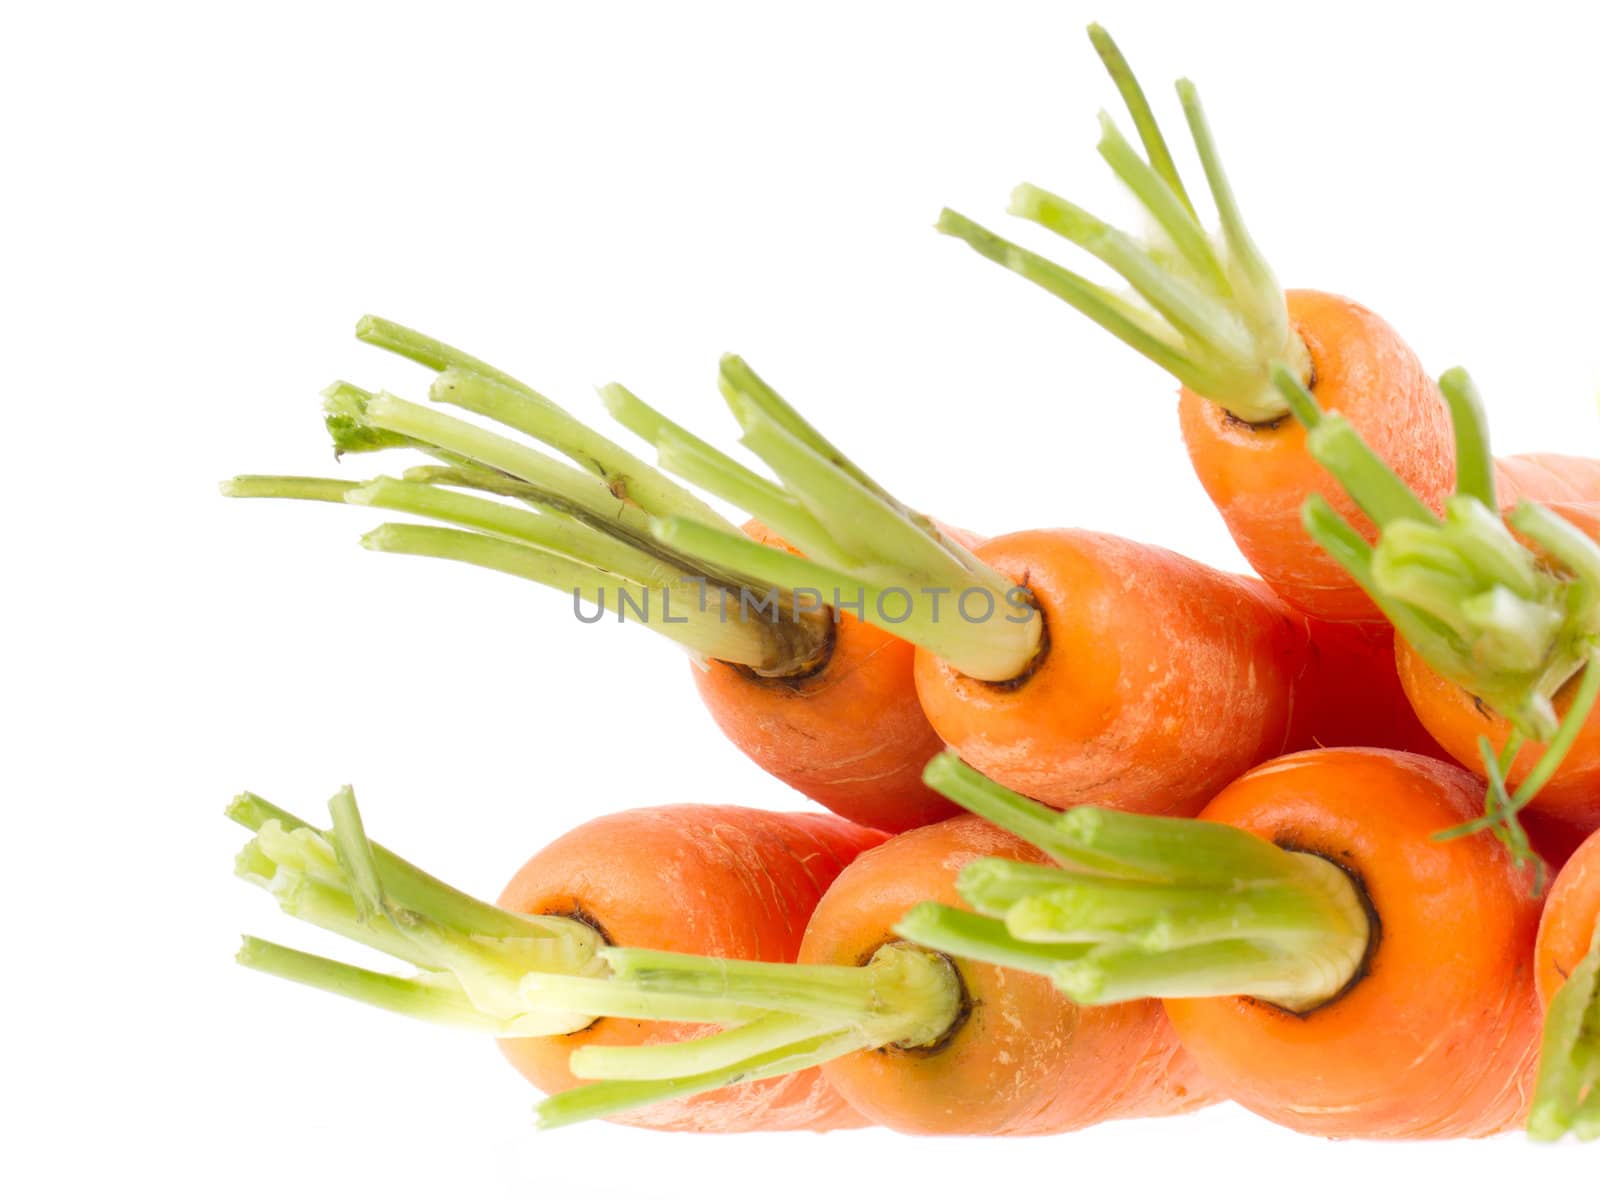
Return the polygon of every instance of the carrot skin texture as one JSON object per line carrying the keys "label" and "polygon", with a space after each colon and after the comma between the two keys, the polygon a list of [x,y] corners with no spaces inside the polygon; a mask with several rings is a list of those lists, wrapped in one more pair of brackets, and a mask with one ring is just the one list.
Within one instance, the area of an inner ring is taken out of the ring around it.
{"label": "carrot skin texture", "polygon": [[1288,749],[1295,683],[1305,668],[1306,623],[1258,582],[1217,571],[1162,549],[1082,530],[1043,530],[1005,535],[980,545],[977,556],[1029,589],[1045,621],[1049,647],[1030,675],[1012,684],[994,685],[967,677],[924,650],[916,655],[917,692],[934,728],[970,765],[1001,784],[1057,808],[1091,804],[1164,815],[1191,815],[1242,770]]}
{"label": "carrot skin texture", "polygon": [[[883,834],[823,813],[776,813],[729,806],[683,805],[633,810],[592,820],[553,842],[528,861],[509,882],[497,903],[521,913],[579,916],[594,923],[613,944],[713,956],[779,962],[794,962],[810,912],[839,873],[860,853],[884,841]],[[866,1124],[812,1068],[784,1077],[725,1088],[615,1117],[621,1123],[668,1130],[720,1132],[855,1128]],[[587,1045],[639,1045],[681,1041],[711,1031],[699,1025],[602,1018],[583,1030],[559,1037],[502,1039],[499,1046],[516,1069],[547,1095],[579,1084],[566,1068],[570,1052]]]}
{"label": "carrot skin texture", "polygon": [[[1331,476],[1308,455],[1303,427],[1288,415],[1267,427],[1239,422],[1219,406],[1185,388],[1180,391],[1179,414],[1183,436],[1196,473],[1240,549],[1257,573],[1297,609],[1324,620],[1381,622],[1377,608],[1344,571],[1313,542],[1301,523],[1300,508],[1310,494],[1321,493],[1370,540],[1375,531]],[[1412,351],[1385,321],[1353,301],[1317,291],[1287,290],[1289,320],[1308,348],[1315,373],[1312,391],[1325,411],[1342,413],[1370,445],[1430,507],[1439,510],[1454,484],[1453,442],[1447,410],[1435,384]]]}
{"label": "carrot skin texture", "polygon": [[1504,510],[1524,498],[1548,505],[1592,504],[1600,501],[1600,459],[1551,453],[1532,453],[1496,458],[1495,465],[1497,499]]}
{"label": "carrot skin texture", "polygon": [[[960,810],[921,782],[922,768],[944,746],[919,705],[912,676],[915,647],[845,612],[835,613],[834,642],[827,661],[814,673],[796,679],[763,679],[732,664],[714,662],[693,668],[695,685],[705,706],[725,736],[762,769],[850,821],[894,833],[947,818]],[[753,520],[743,527],[757,541],[794,550]],[[971,546],[980,539],[963,531],[946,530]]]}
{"label": "carrot skin texture", "polygon": [[[823,1075],[866,1118],[900,1132],[916,1134],[1037,1135],[1064,1132],[1111,1119],[1178,1114],[1210,1103],[1213,1096],[1176,1040],[1158,1002],[1148,1001],[1079,1009],[1044,977],[958,959],[956,964],[972,1006],[948,1042],[932,1050],[885,1049],[851,1054],[822,1066]],[[880,945],[896,940],[892,927],[919,901],[932,900],[963,907],[954,886],[961,868],[976,858],[999,855],[1028,862],[1047,862],[1042,852],[975,817],[966,814],[904,834],[863,855],[840,875],[813,915],[801,952],[801,962],[850,966],[867,960]]]}
{"label": "carrot skin texture", "polygon": [[1600,924],[1600,831],[1590,835],[1573,854],[1557,876],[1549,894],[1539,928],[1535,951],[1536,984],[1541,1004],[1547,1008],[1555,994],[1589,951],[1596,927]]}
{"label": "carrot skin texture", "polygon": [[1264,765],[1227,788],[1200,814],[1297,850],[1320,854],[1343,867],[1364,886],[1378,916],[1379,934],[1365,971],[1342,995],[1301,1016],[1249,998],[1169,1000],[1165,1005],[1180,1038],[1221,1093],[1281,1125],[1316,1136],[1394,1139],[1481,1136],[1512,1128],[1524,1120],[1532,1090],[1540,1025],[1531,954],[1540,911],[1526,875],[1514,868],[1504,847],[1490,837],[1431,842],[1429,834],[1481,812],[1482,783],[1460,768],[1419,756],[1363,749],[1302,752]]}

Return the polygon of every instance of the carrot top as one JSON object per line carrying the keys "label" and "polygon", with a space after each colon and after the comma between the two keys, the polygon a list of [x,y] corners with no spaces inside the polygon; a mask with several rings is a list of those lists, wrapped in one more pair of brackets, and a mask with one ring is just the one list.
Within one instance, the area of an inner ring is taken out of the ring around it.
{"label": "carrot top", "polygon": [[805,555],[755,543],[687,515],[654,520],[650,528],[663,543],[692,558],[717,565],[722,571],[762,579],[836,609],[848,608],[860,618],[938,655],[964,673],[983,680],[1006,681],[1022,675],[1042,645],[1043,622],[1024,589],[939,530],[934,522],[895,498],[844,455],[737,356],[728,355],[720,363],[719,386],[743,432],[742,443],[771,469],[778,481],[761,478],[677,426],[618,384],[601,390],[615,418],[656,447],[663,467],[745,510]]}
{"label": "carrot top", "polygon": [[324,832],[248,793],[232,803],[227,814],[256,834],[238,857],[237,874],[269,891],[286,913],[411,964],[417,974],[395,976],[247,937],[237,959],[245,966],[407,1016],[502,1037],[540,1037],[575,1032],[601,1017],[720,1025],[727,1028],[689,1041],[647,1046],[584,1046],[571,1055],[572,1073],[598,1082],[545,1099],[537,1109],[541,1126],[549,1128],[613,1114],[746,1081],[792,1073],[857,1050],[896,1045],[912,1048],[939,1042],[960,1018],[964,995],[954,968],[943,955],[901,943],[886,944],[862,967],[836,967],[736,961],[604,945],[595,930],[580,920],[554,916],[525,916],[474,899],[433,878],[368,839],[352,792],[346,787],[330,803],[332,826]]}
{"label": "carrot top", "polygon": [[1047,852],[1059,868],[983,858],[964,868],[957,889],[975,914],[934,903],[919,904],[895,928],[910,941],[951,954],[1045,974],[1077,1004],[1106,1004],[1144,997],[1253,996],[1292,1011],[1308,1011],[1340,993],[1354,978],[1367,955],[1371,932],[1365,903],[1347,874],[1320,856],[1284,850],[1241,830],[1211,822],[1123,813],[1087,806],[1057,812],[994,783],[947,752],[930,762],[925,782],[957,803]]}
{"label": "carrot top", "polygon": [[1539,1140],[1554,1141],[1571,1132],[1584,1142],[1600,1137],[1600,927],[1596,928],[1587,954],[1556,993],[1547,1012],[1538,1079],[1528,1127],[1530,1135]]}
{"label": "carrot top", "polygon": [[1118,229],[1059,195],[1025,182],[1012,192],[1011,211],[1067,239],[1110,267],[1143,301],[1142,305],[1003,238],[949,208],[941,213],[937,228],[1058,297],[1176,377],[1181,383],[1249,424],[1268,423],[1287,415],[1288,409],[1272,384],[1271,367],[1277,361],[1293,363],[1302,379],[1309,378],[1310,354],[1290,324],[1284,292],[1245,226],[1194,85],[1183,79],[1175,85],[1219,221],[1220,231],[1208,234],[1186,189],[1144,93],[1115,43],[1099,25],[1090,25],[1089,36],[1127,106],[1144,149],[1142,158],[1104,111],[1100,115],[1099,154],[1135,198],[1152,231],[1141,238]]}
{"label": "carrot top", "polygon": [[[1514,824],[1515,815],[1556,771],[1600,695],[1600,546],[1561,516],[1534,502],[1522,501],[1505,517],[1498,507],[1486,420],[1478,391],[1466,371],[1458,366],[1442,374],[1438,383],[1450,410],[1456,441],[1457,483],[1441,517],[1428,508],[1368,446],[1343,416],[1324,412],[1293,372],[1280,368],[1274,377],[1287,403],[1307,430],[1307,448],[1378,529],[1376,544],[1370,544],[1319,494],[1307,499],[1302,516],[1310,534],[1370,596],[1403,637],[1434,670],[1488,704],[1511,723],[1513,733],[1497,754],[1484,743],[1483,755],[1491,786],[1491,811],[1459,832],[1496,826],[1510,830],[1523,853],[1528,847]],[[1525,741],[1547,743],[1547,750],[1513,796],[1507,795],[1503,775]],[[1581,672],[1582,678],[1563,719],[1557,717],[1553,697]]]}
{"label": "carrot top", "polygon": [[[827,649],[830,634],[821,615],[797,610],[792,598],[669,548],[652,533],[653,519],[689,518],[734,538],[740,532],[699,497],[587,426],[539,393],[463,352],[389,321],[366,316],[357,327],[357,337],[436,370],[427,406],[341,382],[326,389],[326,424],[338,455],[398,449],[420,450],[435,462],[363,481],[314,477],[240,476],[222,485],[230,497],[305,499],[389,509],[438,523],[381,525],[362,540],[368,549],[462,561],[548,585],[624,619],[634,619],[697,653],[775,676],[805,673]],[[440,410],[446,405],[464,410],[499,426],[491,429]],[[513,434],[534,438],[570,460],[571,466],[528,445]],[[760,608],[746,599],[759,592]]]}

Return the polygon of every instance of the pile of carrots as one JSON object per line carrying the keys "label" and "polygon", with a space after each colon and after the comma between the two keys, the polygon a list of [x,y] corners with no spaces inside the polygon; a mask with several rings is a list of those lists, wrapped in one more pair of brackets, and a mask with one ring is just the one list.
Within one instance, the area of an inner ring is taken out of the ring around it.
{"label": "pile of carrots", "polygon": [[1195,88],[1176,88],[1218,227],[1208,231],[1140,84],[1106,32],[1089,36],[1129,112],[1138,146],[1104,114],[1099,154],[1136,200],[1145,234],[1126,233],[1055,192],[1023,184],[1011,207],[1119,277],[1121,291],[947,210],[938,229],[1065,303],[1169,372],[1181,386],[1178,419],[1195,471],[1255,573],[1244,577],[1106,532],[1048,526],[983,537],[908,508],[739,357],[724,358],[717,379],[749,456],[736,459],[616,383],[600,390],[609,416],[654,453],[654,464],[503,371],[402,325],[366,317],[357,336],[431,372],[426,404],[340,382],[326,391],[326,425],[339,455],[410,454],[400,473],[362,477],[238,476],[227,494],[373,506],[402,516],[365,535],[367,548],[485,567],[568,593],[576,616],[644,625],[689,652],[693,684],[730,743],[824,810],[785,812],[693,803],[601,815],[533,855],[491,904],[456,890],[371,840],[351,790],[335,795],[323,828],[246,793],[228,811],[251,834],[237,869],[293,915],[408,965],[379,971],[248,937],[243,964],[408,1016],[485,1032],[540,1091],[543,1127],[597,1118],[689,1131],[829,1130],[870,1125],[923,1134],[1046,1134],[1231,1100],[1285,1127],[1328,1138],[1470,1138],[1524,1128],[1541,1141],[1600,1136],[1600,462],[1556,454],[1492,457],[1482,401],[1464,370],[1431,377],[1397,331],[1352,299],[1282,287],[1248,232]]}

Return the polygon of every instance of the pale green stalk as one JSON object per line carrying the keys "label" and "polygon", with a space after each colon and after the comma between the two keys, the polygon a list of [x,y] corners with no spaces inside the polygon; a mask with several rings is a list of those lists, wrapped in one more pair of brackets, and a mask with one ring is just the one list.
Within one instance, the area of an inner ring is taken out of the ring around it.
{"label": "pale green stalk", "polygon": [[1061,864],[1056,868],[998,858],[978,859],[961,871],[957,890],[978,917],[936,905],[919,905],[895,929],[900,935],[933,949],[1046,975],[1078,1004],[1107,1004],[1140,997],[1248,995],[1296,1012],[1314,1009],[1346,988],[1367,956],[1371,931],[1364,897],[1341,868],[1315,855],[1281,849],[1242,830],[1214,822],[1145,816],[1085,807],[1057,812],[988,781],[947,751],[930,763],[924,781],[949,798],[1036,846]]}
{"label": "pale green stalk", "polygon": [[1135,199],[1151,230],[1145,237],[1124,232],[1059,195],[1027,183],[1014,190],[1010,211],[1059,235],[1109,267],[1138,298],[1128,299],[949,210],[942,213],[937,228],[1061,299],[1167,371],[1189,388],[1248,424],[1269,424],[1288,412],[1270,377],[1274,362],[1288,361],[1302,381],[1310,379],[1311,359],[1303,341],[1290,324],[1285,297],[1267,261],[1249,235],[1193,84],[1180,80],[1176,88],[1219,221],[1218,233],[1205,232],[1143,91],[1114,42],[1099,26],[1090,26],[1090,39],[1127,105],[1144,149],[1144,157],[1122,136],[1111,116],[1101,113],[1100,156]]}

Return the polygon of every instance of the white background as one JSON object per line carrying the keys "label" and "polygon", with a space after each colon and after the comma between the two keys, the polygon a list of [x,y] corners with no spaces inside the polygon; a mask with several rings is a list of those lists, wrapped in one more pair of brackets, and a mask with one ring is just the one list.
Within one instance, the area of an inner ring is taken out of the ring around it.
{"label": "white background", "polygon": [[532,1135],[529,1091],[488,1046],[247,974],[230,963],[239,930],[320,946],[229,873],[240,835],[219,810],[243,786],[312,813],[340,782],[356,784],[375,835],[463,886],[492,895],[523,857],[583,818],[627,805],[705,799],[785,808],[797,801],[722,743],[694,697],[681,656],[638,629],[577,626],[565,598],[456,566],[361,554],[354,541],[372,514],[221,500],[214,481],[238,471],[329,471],[316,391],[336,376],[418,395],[425,375],[350,338],[362,311],[384,313],[458,343],[595,417],[591,385],[616,377],[695,427],[728,436],[713,386],[716,354],[735,348],[909,500],[978,530],[1079,523],[1158,540],[1225,566],[1238,559],[1186,467],[1166,379],[1057,303],[930,231],[942,203],[1065,254],[1001,213],[1011,185],[1026,177],[1127,216],[1094,151],[1096,109],[1117,101],[1080,31],[1095,16],[1110,25],[1175,127],[1169,80],[1188,72],[1200,85],[1255,234],[1286,282],[1350,293],[1394,321],[1434,370],[1465,361],[1490,397],[1498,448],[1598,452],[1594,24],[1576,5],[1517,4],[1517,17],[1392,2],[1374,5],[1050,5],[562,6],[18,5],[0,28],[0,316],[5,334],[5,704],[6,1086],[13,1195],[84,1194],[141,1183],[175,1196],[495,1195],[666,1196],[1022,1193],[1247,1195],[1284,1187],[1302,1197],[1468,1186],[1468,1194],[1575,1183],[1594,1150],[1536,1150],[1516,1138],[1438,1146],[1335,1145],[1295,1137],[1232,1109],[1027,1143],[915,1142],[880,1133],[697,1140],[601,1127]]}

